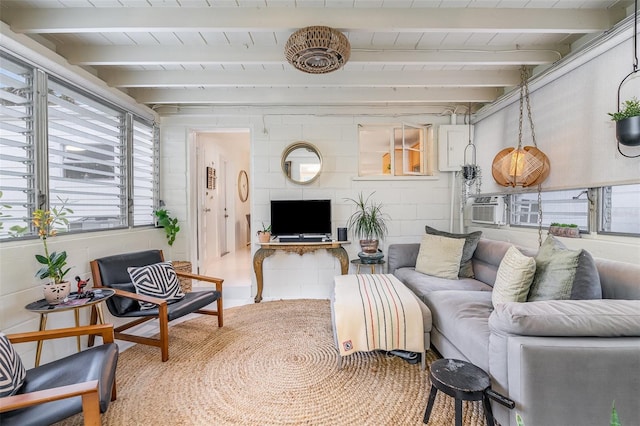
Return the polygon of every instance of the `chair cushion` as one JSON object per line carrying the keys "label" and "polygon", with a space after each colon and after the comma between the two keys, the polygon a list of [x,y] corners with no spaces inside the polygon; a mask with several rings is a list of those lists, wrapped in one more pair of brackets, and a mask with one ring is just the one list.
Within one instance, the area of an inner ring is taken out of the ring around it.
{"label": "chair cushion", "polygon": [[496,280],[493,287],[492,296],[492,302],[494,306],[499,303],[514,302],[525,302],[527,298],[534,276],[536,268],[536,263],[534,258],[523,255],[516,247],[512,246],[506,253],[499,266]]}
{"label": "chair cushion", "polygon": [[[163,299],[168,301],[181,299],[185,295],[182,291],[174,268],[171,262],[160,262],[155,264],[138,267],[131,267],[127,268],[137,294],[151,296]],[[155,304],[145,302],[139,302],[142,310],[155,308]]]}
{"label": "chair cushion", "polygon": [[[212,303],[221,297],[221,293],[213,290],[209,290],[205,291],[195,291],[187,293],[185,295],[181,300],[167,301],[168,320],[171,321],[175,319],[194,312],[199,309],[203,308]],[[151,309],[132,311],[125,313],[122,317],[158,316],[159,310],[156,305]]]}
{"label": "chair cushion", "polygon": [[0,332],[0,397],[4,397],[16,394],[23,384],[26,376],[26,370],[19,356],[5,334]]}
{"label": "chair cushion", "polygon": [[[90,348],[83,351],[38,367],[28,370],[24,384],[18,393],[21,394],[94,380],[99,380],[99,387],[100,411],[104,413],[109,406],[115,375],[118,357],[118,347],[114,342]],[[52,424],[76,414],[82,412],[82,397],[78,396],[36,405],[23,409],[6,412],[0,415],[0,422],[1,426],[26,425],[39,425]]]}
{"label": "chair cushion", "polygon": [[474,278],[474,272],[472,262],[472,258],[482,234],[482,231],[477,231],[466,234],[458,234],[441,231],[425,225],[425,230],[427,234],[436,235],[452,238],[460,238],[465,240],[462,255],[460,262],[459,277],[468,278]]}
{"label": "chair cushion", "polygon": [[461,258],[465,241],[460,239],[427,234],[423,236],[418,255],[415,270],[422,273],[438,277],[457,280],[458,276]]}

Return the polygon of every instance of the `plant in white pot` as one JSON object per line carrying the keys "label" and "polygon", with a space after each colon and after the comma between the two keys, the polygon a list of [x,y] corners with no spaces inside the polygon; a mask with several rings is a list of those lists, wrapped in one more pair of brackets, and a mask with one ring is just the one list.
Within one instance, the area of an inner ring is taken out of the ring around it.
{"label": "plant in white pot", "polygon": [[379,240],[386,236],[388,231],[386,221],[389,217],[382,210],[382,204],[371,200],[373,193],[365,198],[361,192],[357,199],[348,198],[345,200],[354,203],[356,210],[349,218],[347,222],[347,226],[352,232],[355,237],[359,239],[360,246],[364,256],[359,255],[362,261],[375,254],[378,253]]}
{"label": "plant in white pot", "polygon": [[33,214],[32,222],[37,231],[39,237],[43,243],[44,249],[44,255],[38,254],[35,255],[36,260],[43,266],[36,272],[35,276],[41,279],[50,279],[50,281],[44,285],[44,295],[46,300],[53,305],[58,304],[64,300],[69,294],[71,289],[71,285],[69,281],[65,281],[64,277],[71,270],[67,266],[67,255],[66,251],[56,252],[58,251],[49,252],[48,239],[57,235],[59,231],[64,230],[68,227],[68,220],[66,215],[74,212],[63,203],[61,207],[48,210],[36,209]]}

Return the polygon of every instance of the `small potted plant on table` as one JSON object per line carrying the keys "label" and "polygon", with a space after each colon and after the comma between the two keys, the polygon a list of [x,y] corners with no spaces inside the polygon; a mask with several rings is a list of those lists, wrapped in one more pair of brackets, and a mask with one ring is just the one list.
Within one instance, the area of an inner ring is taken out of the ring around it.
{"label": "small potted plant on table", "polygon": [[384,238],[388,232],[386,224],[387,215],[382,212],[382,204],[370,200],[373,193],[366,198],[360,193],[358,199],[345,199],[354,203],[356,207],[356,211],[350,216],[347,222],[347,226],[359,240],[362,251],[358,255],[363,263],[376,263],[383,257],[382,252],[378,250],[379,240]]}
{"label": "small potted plant on table", "polygon": [[264,222],[262,222],[262,229],[258,230],[257,232],[258,238],[260,243],[267,243],[270,241],[271,237],[271,225],[267,226],[264,225]]}

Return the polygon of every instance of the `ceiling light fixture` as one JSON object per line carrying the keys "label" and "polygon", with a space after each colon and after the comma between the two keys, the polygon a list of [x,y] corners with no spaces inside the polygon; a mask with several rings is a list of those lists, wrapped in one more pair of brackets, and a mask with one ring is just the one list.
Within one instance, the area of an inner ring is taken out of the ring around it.
{"label": "ceiling light fixture", "polygon": [[340,68],[349,60],[350,54],[350,44],[346,36],[342,33],[329,27],[323,26],[309,26],[301,29],[293,33],[288,40],[285,46],[285,52],[287,61],[300,71],[313,74],[319,74],[331,72]]}
{"label": "ceiling light fixture", "polygon": [[[522,65],[521,70],[520,99],[519,126],[518,143],[517,149],[512,147],[503,149],[495,156],[492,166],[492,174],[498,185],[516,187],[527,187],[541,184],[548,176],[550,172],[550,163],[548,157],[537,147],[531,111],[528,84],[528,73],[526,67]],[[533,146],[523,146],[523,119],[525,102],[526,104],[528,120],[530,125]]]}

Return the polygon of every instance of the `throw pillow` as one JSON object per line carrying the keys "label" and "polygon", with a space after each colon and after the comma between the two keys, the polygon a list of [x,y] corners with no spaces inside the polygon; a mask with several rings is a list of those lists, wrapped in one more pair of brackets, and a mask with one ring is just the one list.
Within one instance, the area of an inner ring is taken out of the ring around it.
{"label": "throw pillow", "polygon": [[425,226],[425,230],[427,234],[436,235],[452,238],[457,238],[464,239],[465,241],[461,258],[459,272],[458,276],[464,278],[474,278],[474,273],[471,260],[476,249],[479,241],[482,235],[482,231],[477,231],[467,234],[456,234],[437,230],[428,226]]}
{"label": "throw pillow", "polygon": [[23,384],[26,376],[26,370],[19,356],[16,352],[13,346],[4,333],[0,333],[0,397],[4,397],[14,395],[20,388]]}
{"label": "throw pillow", "polygon": [[423,237],[418,254],[415,270],[425,274],[448,279],[458,279],[458,275],[463,248],[465,240],[461,239],[427,234]]}
{"label": "throw pillow", "polygon": [[[161,262],[155,264],[139,267],[132,267],[126,268],[129,274],[133,283],[137,294],[151,296],[163,299],[169,301],[174,300],[178,300],[184,297],[177,275],[171,262]],[[156,305],[145,302],[140,302],[140,306],[142,310],[155,308]]]}
{"label": "throw pillow", "polygon": [[498,303],[515,302],[526,302],[527,298],[534,276],[536,268],[536,262],[534,258],[523,255],[516,247],[511,246],[503,258],[499,266],[492,293],[492,302],[495,307]]}
{"label": "throw pillow", "polygon": [[[572,298],[572,294],[576,297],[598,297],[596,287],[601,287],[597,273],[593,260],[584,250],[569,250],[557,239],[550,234],[540,248],[536,257],[536,272],[527,301],[550,300],[566,300]],[[591,271],[590,273],[584,271]]]}

